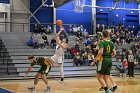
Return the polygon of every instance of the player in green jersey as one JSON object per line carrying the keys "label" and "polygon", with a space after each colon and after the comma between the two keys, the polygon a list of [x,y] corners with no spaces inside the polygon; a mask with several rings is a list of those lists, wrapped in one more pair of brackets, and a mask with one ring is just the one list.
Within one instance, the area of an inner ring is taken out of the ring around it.
{"label": "player in green jersey", "polygon": [[50,85],[49,87],[48,82],[46,78],[47,75],[51,69],[51,66],[55,67],[55,64],[54,63],[50,61],[50,59],[42,57],[38,57],[30,56],[28,58],[31,64],[26,73],[24,77],[26,78],[27,74],[31,71],[33,66],[35,65],[39,65],[40,67],[40,69],[39,69],[37,74],[36,74],[34,82],[34,86],[32,87],[28,87],[29,90],[34,91],[36,87],[37,83],[38,84],[40,76],[41,78],[44,82],[46,85],[46,90],[45,88],[44,92],[49,91],[50,91]]}
{"label": "player in green jersey", "polygon": [[103,87],[104,87],[105,93],[111,93],[111,90],[108,90],[111,88],[110,81],[110,72],[112,65],[112,56],[113,58],[116,54],[116,50],[115,50],[113,42],[108,38],[109,33],[107,32],[109,31],[103,31],[103,40],[100,41],[99,47],[100,49],[97,56],[95,58],[93,62],[93,63],[97,61],[97,59],[100,59],[98,58],[103,59],[98,61],[100,61],[97,68],[97,72],[100,77],[101,78],[102,78],[100,82]]}

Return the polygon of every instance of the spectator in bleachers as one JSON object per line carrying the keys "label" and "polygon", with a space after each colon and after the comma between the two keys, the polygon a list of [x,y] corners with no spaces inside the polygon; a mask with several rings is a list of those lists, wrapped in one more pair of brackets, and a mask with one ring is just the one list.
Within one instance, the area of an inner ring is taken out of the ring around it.
{"label": "spectator in bleachers", "polygon": [[88,46],[92,44],[92,42],[90,38],[89,37],[85,43],[86,46]]}
{"label": "spectator in bleachers", "polygon": [[94,56],[96,56],[98,52],[99,47],[98,49],[97,45],[98,47],[98,41],[96,41],[91,44],[91,49],[93,53]]}
{"label": "spectator in bleachers", "polygon": [[80,48],[79,41],[77,41],[75,45],[76,50],[79,52],[80,52]]}
{"label": "spectator in bleachers", "polygon": [[138,47],[138,49],[136,53],[136,59],[139,65],[140,65],[140,47]]}
{"label": "spectator in bleachers", "polygon": [[45,41],[41,36],[38,41],[39,49],[45,48]]}
{"label": "spectator in bleachers", "polygon": [[74,57],[73,59],[74,65],[75,66],[82,66],[83,64],[82,59],[79,52],[77,52]]}
{"label": "spectator in bleachers", "polygon": [[78,30],[77,37],[77,41],[81,41],[82,39],[82,32],[81,34]]}
{"label": "spectator in bleachers", "polygon": [[90,53],[91,49],[91,46],[89,44],[87,47],[86,45],[85,51],[88,53]]}
{"label": "spectator in bleachers", "polygon": [[76,50],[74,43],[73,45],[69,50],[69,51],[72,56],[72,59],[77,52],[78,52],[77,49]]}
{"label": "spectator in bleachers", "polygon": [[126,77],[126,71],[128,67],[128,64],[127,59],[124,59],[122,63],[124,71],[123,77]]}
{"label": "spectator in bleachers", "polygon": [[39,27],[39,33],[45,33],[44,27],[45,26],[41,25]]}
{"label": "spectator in bleachers", "polygon": [[77,25],[74,25],[73,29],[73,33],[76,37],[77,35],[78,30],[76,26]]}
{"label": "spectator in bleachers", "polygon": [[34,33],[38,33],[38,31],[39,29],[37,24],[34,24]]}
{"label": "spectator in bleachers", "polygon": [[93,56],[92,52],[91,50],[88,54],[88,58],[89,62],[87,65],[90,65],[91,63],[94,59],[94,54]]}
{"label": "spectator in bleachers", "polygon": [[138,34],[137,32],[136,37],[140,38],[140,31],[138,31]]}
{"label": "spectator in bleachers", "polygon": [[56,46],[56,40],[53,36],[50,43],[50,47],[55,48]]}
{"label": "spectator in bleachers", "polygon": [[84,31],[83,25],[80,25],[80,30],[79,28],[80,33],[83,33]]}
{"label": "spectator in bleachers", "polygon": [[68,33],[70,34],[74,34],[73,33],[72,25],[69,25]]}
{"label": "spectator in bleachers", "polygon": [[132,45],[131,48],[133,54],[135,55],[137,50],[137,43],[136,43]]}
{"label": "spectator in bleachers", "polygon": [[42,35],[42,39],[44,40],[45,45],[46,45],[50,46],[49,45],[48,39],[46,34],[45,33]]}
{"label": "spectator in bleachers", "polygon": [[34,38],[33,40],[32,35],[27,42],[27,45],[30,46],[34,46]]}
{"label": "spectator in bleachers", "polygon": [[89,34],[85,28],[84,31],[82,34],[84,40],[86,40],[86,39],[89,35]]}
{"label": "spectator in bleachers", "polygon": [[88,54],[86,51],[82,54],[83,64],[87,66],[89,65]]}
{"label": "spectator in bleachers", "polygon": [[54,33],[52,31],[52,29],[50,25],[47,25],[45,33],[48,34]]}
{"label": "spectator in bleachers", "polygon": [[123,77],[124,69],[123,70],[123,65],[121,59],[119,59],[117,65],[117,69],[118,67],[120,77]]}

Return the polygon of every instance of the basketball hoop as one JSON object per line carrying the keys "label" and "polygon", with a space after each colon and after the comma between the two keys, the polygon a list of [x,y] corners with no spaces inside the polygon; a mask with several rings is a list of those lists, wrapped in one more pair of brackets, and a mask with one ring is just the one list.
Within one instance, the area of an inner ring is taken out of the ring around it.
{"label": "basketball hoop", "polygon": [[77,13],[83,13],[84,12],[84,8],[85,2],[87,0],[75,0],[73,1],[74,7],[74,11]]}

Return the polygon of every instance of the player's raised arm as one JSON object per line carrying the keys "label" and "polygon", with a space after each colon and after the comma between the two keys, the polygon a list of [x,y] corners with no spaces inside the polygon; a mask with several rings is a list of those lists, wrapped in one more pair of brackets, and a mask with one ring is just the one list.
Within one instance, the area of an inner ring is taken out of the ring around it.
{"label": "player's raised arm", "polygon": [[58,33],[56,35],[56,42],[59,44],[61,42],[60,37],[61,32],[64,30],[64,27],[60,27],[60,29]]}

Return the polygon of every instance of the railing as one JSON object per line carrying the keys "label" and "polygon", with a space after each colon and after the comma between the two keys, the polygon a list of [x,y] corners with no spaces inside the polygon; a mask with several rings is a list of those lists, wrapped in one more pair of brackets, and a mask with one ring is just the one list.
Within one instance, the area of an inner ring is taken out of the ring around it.
{"label": "railing", "polygon": [[2,62],[1,63],[2,65],[6,65],[6,71],[8,76],[9,74],[9,63],[10,59],[6,57],[9,57],[8,54],[7,50],[5,49],[3,44],[1,40],[0,41],[0,58]]}
{"label": "railing", "polygon": [[[53,29],[51,30],[55,32],[56,30],[57,32],[58,26],[57,28],[56,24],[50,23],[43,23],[39,24],[35,23],[26,23],[12,22],[0,22],[0,29],[1,27],[0,32],[33,32],[34,28],[34,25],[37,24],[38,26],[42,25],[46,28],[48,25]],[[80,24],[63,24],[63,25],[67,32],[67,30],[68,30],[70,25],[72,25],[72,27],[75,25],[76,25],[77,28],[79,25],[82,25]],[[86,28],[88,30],[90,27],[90,30],[92,31],[87,31],[92,34],[93,30],[92,24],[91,26],[87,28],[84,27],[86,26],[83,26],[85,30]]]}

